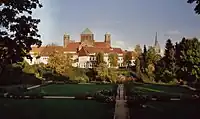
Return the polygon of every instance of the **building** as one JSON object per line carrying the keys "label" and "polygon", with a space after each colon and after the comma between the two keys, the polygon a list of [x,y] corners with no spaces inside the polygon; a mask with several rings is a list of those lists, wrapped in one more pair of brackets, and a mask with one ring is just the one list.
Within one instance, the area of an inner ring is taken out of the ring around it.
{"label": "building", "polygon": [[109,68],[110,66],[108,55],[111,53],[116,53],[118,56],[118,67],[122,67],[123,65],[123,53],[124,53],[121,48],[113,48],[111,45],[111,35],[110,33],[106,33],[103,42],[96,42],[95,38],[94,40],[94,34],[89,30],[91,29],[86,28],[80,35],[80,40],[79,42],[75,42],[73,39],[72,41],[69,34],[64,34],[63,41],[63,46],[41,46],[40,48],[34,47],[33,46],[31,52],[30,50],[30,55],[33,57],[32,61],[28,59],[25,58],[25,59],[30,65],[35,64],[42,63],[47,64],[50,53],[54,51],[72,54],[72,56],[71,58],[75,61],[72,65],[75,67],[84,68],[92,68],[94,67],[96,62],[96,58],[95,55],[100,52],[103,52],[104,54],[104,60],[108,66]]}

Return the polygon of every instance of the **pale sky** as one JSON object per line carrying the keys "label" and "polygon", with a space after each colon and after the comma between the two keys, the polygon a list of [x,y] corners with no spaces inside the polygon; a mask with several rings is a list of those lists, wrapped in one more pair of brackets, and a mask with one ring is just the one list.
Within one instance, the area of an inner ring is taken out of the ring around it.
{"label": "pale sky", "polygon": [[181,40],[182,36],[189,37],[195,37],[200,38],[200,16],[196,15],[193,10],[194,5],[188,4],[186,0],[41,0],[42,5],[43,3],[43,8],[39,9],[34,12],[34,16],[41,19],[41,23],[39,25],[39,29],[41,36],[42,34],[41,40],[43,41],[43,45],[51,43],[55,43],[61,45],[63,44],[63,36],[65,32],[70,34],[72,40],[80,41],[80,34],[85,28],[89,28],[95,35],[95,41],[104,41],[104,35],[106,32],[110,32],[112,36],[111,42],[114,47],[121,47],[124,49],[133,49],[136,44],[141,44],[142,48],[144,44],[148,45],[152,45],[154,42],[154,38],[157,31],[158,33],[158,40],[162,48],[164,45],[166,40],[170,37],[173,42]]}

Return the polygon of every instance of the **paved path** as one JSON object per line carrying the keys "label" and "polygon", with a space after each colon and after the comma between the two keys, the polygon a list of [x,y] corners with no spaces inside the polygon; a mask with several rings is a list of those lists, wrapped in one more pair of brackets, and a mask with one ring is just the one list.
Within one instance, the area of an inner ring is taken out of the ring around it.
{"label": "paved path", "polygon": [[125,85],[121,84],[119,86],[118,84],[117,95],[116,99],[115,110],[114,119],[128,119],[129,116],[128,111],[128,107],[126,107],[126,99],[123,97],[125,97],[124,94],[124,86]]}

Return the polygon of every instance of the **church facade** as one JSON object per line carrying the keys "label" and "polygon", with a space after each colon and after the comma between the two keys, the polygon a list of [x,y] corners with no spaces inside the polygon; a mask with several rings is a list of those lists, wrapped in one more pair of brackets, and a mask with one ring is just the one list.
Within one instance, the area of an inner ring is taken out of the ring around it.
{"label": "church facade", "polygon": [[[64,53],[72,54],[72,60],[75,61],[72,65],[72,66],[80,68],[94,68],[92,67],[96,66],[96,57],[95,57],[97,53],[102,52],[104,53],[104,60],[109,68],[110,66],[108,55],[111,53],[116,53],[118,56],[118,67],[122,67],[123,65],[123,50],[120,48],[115,48],[111,46],[111,34],[109,33],[105,33],[104,40],[105,41],[100,42],[96,42],[95,38],[94,40],[94,35],[91,31],[90,29],[86,28],[80,35],[80,39],[78,42],[71,40],[70,35],[68,34],[64,34],[63,41],[63,46],[41,46],[40,48],[34,47],[32,47],[32,49],[30,52],[30,53],[33,58],[31,62],[30,60],[25,58],[25,59],[30,65],[35,64],[42,63],[47,64],[50,53],[56,50],[57,51]],[[38,55],[41,57],[36,57]]]}

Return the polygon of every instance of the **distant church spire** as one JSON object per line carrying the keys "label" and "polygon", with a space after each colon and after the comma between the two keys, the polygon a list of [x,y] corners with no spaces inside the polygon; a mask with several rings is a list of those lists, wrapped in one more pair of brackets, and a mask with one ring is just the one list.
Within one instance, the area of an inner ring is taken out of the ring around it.
{"label": "distant church spire", "polygon": [[160,53],[160,46],[158,42],[157,35],[157,31],[155,37],[155,42],[154,47],[157,53]]}
{"label": "distant church spire", "polygon": [[157,31],[156,33],[155,38],[155,45],[154,43],[155,46],[158,45],[157,35]]}

